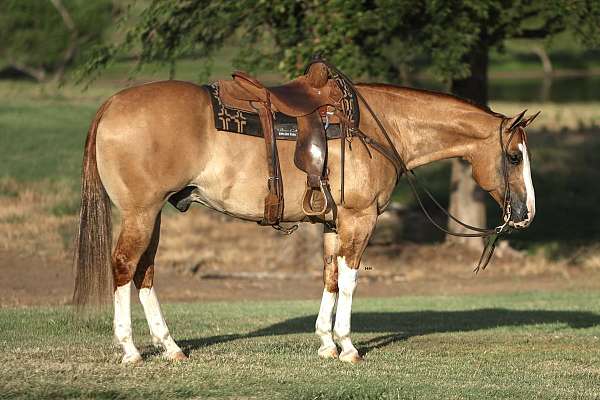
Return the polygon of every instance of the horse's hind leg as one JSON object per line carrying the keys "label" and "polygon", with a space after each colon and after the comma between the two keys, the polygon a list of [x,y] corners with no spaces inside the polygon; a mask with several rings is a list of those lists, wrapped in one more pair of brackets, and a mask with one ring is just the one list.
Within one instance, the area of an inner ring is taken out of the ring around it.
{"label": "horse's hind leg", "polygon": [[131,323],[131,282],[138,263],[150,243],[155,222],[158,211],[151,211],[143,209],[137,209],[134,211],[122,212],[122,218],[121,231],[113,255],[112,263],[115,287],[114,296],[114,332],[117,342],[122,346],[124,353],[121,363],[136,363],[142,360],[139,352],[133,342]]}
{"label": "horse's hind leg", "polygon": [[173,339],[162,314],[161,308],[153,285],[154,267],[154,261],[159,242],[160,234],[161,214],[159,213],[156,219],[150,242],[139,262],[133,278],[135,286],[139,289],[139,298],[144,310],[154,344],[164,347],[166,357],[173,360],[184,360],[187,358]]}
{"label": "horse's hind leg", "polygon": [[337,348],[333,340],[332,332],[333,316],[338,295],[337,274],[337,265],[335,261],[337,255],[338,235],[326,227],[324,233],[324,268],[323,273],[324,289],[319,314],[316,321],[316,333],[321,340],[321,345],[318,351],[319,356],[323,358],[338,358],[338,353]]}

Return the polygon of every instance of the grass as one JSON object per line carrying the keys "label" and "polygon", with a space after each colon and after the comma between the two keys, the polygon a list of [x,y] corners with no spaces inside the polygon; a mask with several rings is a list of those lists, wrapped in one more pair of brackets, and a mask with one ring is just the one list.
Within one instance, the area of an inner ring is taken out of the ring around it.
{"label": "grass", "polygon": [[172,364],[162,359],[151,346],[144,319],[139,309],[134,310],[134,335],[146,362],[137,368],[118,365],[119,351],[111,345],[111,323],[108,317],[86,323],[72,320],[69,309],[6,309],[0,312],[1,337],[0,342],[0,398],[192,398],[394,399],[401,398],[598,398],[600,394],[600,297],[597,293],[561,292],[483,296],[413,297],[386,299],[356,299],[353,319],[354,341],[361,352],[366,354],[366,362],[353,367],[334,360],[320,360],[316,355],[318,341],[312,332],[318,303],[309,301],[184,304],[168,304],[164,309],[172,331],[184,350],[190,353],[190,361],[180,364]]}
{"label": "grass", "polygon": [[87,128],[96,110],[97,104],[57,101],[36,102],[27,100],[12,102],[6,105],[4,100],[0,107],[0,178],[13,178],[19,181],[37,181],[46,179],[75,181],[80,172],[83,145],[87,132]]}

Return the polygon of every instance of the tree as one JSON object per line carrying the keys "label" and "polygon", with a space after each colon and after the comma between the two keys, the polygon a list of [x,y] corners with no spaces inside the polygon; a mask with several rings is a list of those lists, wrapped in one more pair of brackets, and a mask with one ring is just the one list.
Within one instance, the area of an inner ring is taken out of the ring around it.
{"label": "tree", "polygon": [[103,31],[112,21],[113,6],[110,0],[89,1],[82,0],[4,0],[0,4],[0,58],[4,64],[25,74],[40,82],[51,80],[62,81],[67,67],[75,62],[82,48],[97,43],[101,40]]}
{"label": "tree", "polygon": [[[172,1],[168,0],[155,0],[141,13],[135,26],[127,32],[122,42],[97,47],[83,71],[88,76],[92,76],[121,54],[135,52],[140,66],[146,63],[170,63],[182,56],[209,58],[228,39],[240,32],[239,39],[240,52],[235,61],[238,66],[251,70],[262,67],[275,69],[290,77],[299,73],[316,52],[322,52],[331,61],[352,75],[366,75],[394,80],[399,76],[399,67],[405,59],[413,58],[409,51],[396,54],[389,51],[390,46],[399,44],[393,29],[409,31],[410,25],[419,18],[419,8],[410,6],[411,2],[406,1],[404,7],[392,7],[388,13],[377,7],[373,8],[366,7],[361,0],[344,1],[340,0],[317,1],[275,0],[268,1],[242,0],[231,2],[200,0]],[[386,1],[391,4],[398,2]]]}
{"label": "tree", "polygon": [[[437,30],[437,34],[430,35],[434,40],[430,48],[443,52],[438,56],[446,57],[443,50],[446,46],[452,46],[451,41],[459,38],[465,47],[458,62],[454,57],[437,63],[448,68],[447,76],[451,77],[451,89],[453,93],[483,105],[487,105],[488,67],[490,49],[501,48],[507,39],[546,39],[566,30],[571,30],[585,43],[592,46],[598,46],[598,33],[600,29],[600,3],[593,1],[516,1],[512,2],[488,0],[481,1],[441,2],[431,14],[434,18],[432,26]],[[453,160],[451,184],[450,212],[466,223],[477,226],[484,226],[486,222],[484,195],[470,177],[470,167],[460,160]],[[481,239],[452,238],[452,240],[462,242],[478,248],[482,245]],[[462,232],[468,231],[450,219],[448,225],[451,230]],[[463,67],[468,67],[468,72],[461,71]]]}
{"label": "tree", "polygon": [[[314,53],[321,52],[348,74],[397,81],[406,65],[413,65],[417,57],[427,57],[431,74],[449,83],[453,93],[484,105],[488,102],[487,92],[489,53],[492,48],[502,48],[504,41],[513,38],[546,38],[569,29],[584,43],[593,46],[600,42],[600,2],[593,0],[461,0],[448,1],[430,0],[318,0],[304,1],[286,0],[225,2],[205,0],[154,0],[144,12],[135,28],[129,31],[124,42],[99,48],[86,67],[87,73],[91,73],[112,60],[122,51],[139,48],[138,58],[140,65],[149,62],[168,62],[185,55],[209,56],[236,32],[242,31],[238,64],[249,69],[259,66],[275,68],[289,76],[297,75]],[[472,225],[484,226],[486,221],[482,196],[470,176],[470,168],[457,160],[453,165],[450,210],[459,218]],[[480,247],[482,241],[475,239],[467,243]],[[460,231],[464,228],[448,223],[453,230]]]}

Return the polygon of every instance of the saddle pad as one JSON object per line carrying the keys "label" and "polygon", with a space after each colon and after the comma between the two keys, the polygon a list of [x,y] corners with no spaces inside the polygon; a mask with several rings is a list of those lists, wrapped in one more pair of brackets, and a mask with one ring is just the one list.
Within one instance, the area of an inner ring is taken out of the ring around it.
{"label": "saddle pad", "polygon": [[[257,137],[264,137],[262,128],[258,114],[226,106],[221,100],[219,96],[219,92],[218,83],[202,86],[211,93],[211,97],[215,126],[217,130]],[[278,140],[296,140],[298,133],[297,119],[286,115],[282,113],[275,113],[274,128]],[[341,129],[340,124],[329,124],[326,130],[327,139],[339,139],[341,136]]]}

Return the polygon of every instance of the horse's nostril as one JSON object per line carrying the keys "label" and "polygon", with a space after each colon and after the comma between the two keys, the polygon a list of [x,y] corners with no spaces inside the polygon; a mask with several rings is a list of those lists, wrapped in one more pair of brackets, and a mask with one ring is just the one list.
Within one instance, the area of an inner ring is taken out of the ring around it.
{"label": "horse's nostril", "polygon": [[528,217],[528,212],[527,207],[521,207],[518,213],[518,217],[519,221],[523,221],[527,219]]}
{"label": "horse's nostril", "polygon": [[528,218],[529,214],[526,205],[520,205],[516,207],[513,206],[513,212],[512,217],[511,219],[515,222],[519,222],[524,221]]}

